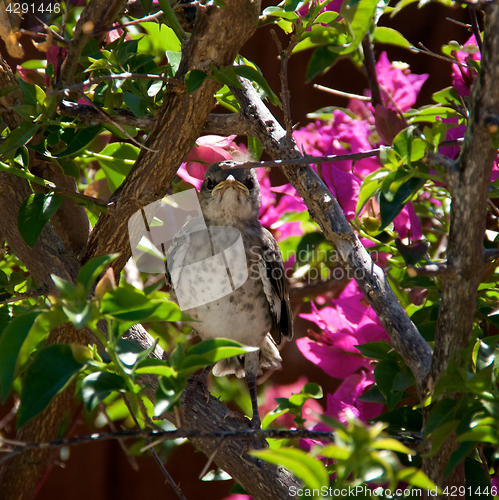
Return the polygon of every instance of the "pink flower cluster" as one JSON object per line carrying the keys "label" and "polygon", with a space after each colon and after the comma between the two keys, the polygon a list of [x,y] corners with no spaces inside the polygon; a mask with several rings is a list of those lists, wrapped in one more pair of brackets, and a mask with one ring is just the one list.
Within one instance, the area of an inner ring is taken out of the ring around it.
{"label": "pink flower cluster", "polygon": [[[385,103],[376,107],[358,100],[351,99],[346,112],[337,108],[333,113],[332,119],[328,122],[316,121],[294,132],[295,139],[300,148],[307,154],[320,156],[325,155],[337,155],[367,151],[392,140],[395,134],[403,128],[396,110],[407,111],[415,104],[419,92],[428,75],[416,75],[391,63],[388,59],[386,53],[382,53],[376,66],[378,77]],[[364,178],[381,167],[380,161],[373,157],[354,162],[350,161],[339,161],[322,164],[320,173],[349,220],[354,219],[361,185]],[[408,203],[394,221],[395,228],[401,239],[409,237],[413,241],[421,238],[421,227],[413,208],[412,203]]]}
{"label": "pink flower cluster", "polygon": [[300,314],[302,318],[309,319],[321,329],[321,335],[314,334],[315,339],[304,337],[297,340],[297,346],[304,356],[330,376],[343,381],[334,394],[327,396],[327,413],[344,423],[349,415],[353,415],[365,421],[379,415],[382,410],[382,405],[357,401],[357,397],[363,394],[366,388],[374,382],[372,361],[363,356],[355,346],[373,341],[389,340],[375,313],[365,300],[353,279],[337,299],[332,299],[328,305],[319,310],[312,303],[312,312],[308,314]]}

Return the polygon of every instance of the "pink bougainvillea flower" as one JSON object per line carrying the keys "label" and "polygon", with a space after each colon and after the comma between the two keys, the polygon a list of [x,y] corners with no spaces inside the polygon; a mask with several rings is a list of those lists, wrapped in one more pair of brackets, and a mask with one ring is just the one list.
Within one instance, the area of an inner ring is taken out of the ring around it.
{"label": "pink bougainvillea flower", "polygon": [[[459,125],[459,120],[457,116],[449,119],[442,119],[443,122],[451,126],[447,130],[445,140],[453,140],[463,138],[466,130],[465,125]],[[440,146],[438,152],[453,160],[457,159],[460,153],[460,146]],[[491,182],[494,182],[499,176],[498,158],[497,157],[493,165],[491,177]],[[437,117],[437,121],[441,119]],[[440,182],[436,184],[442,185]]]}
{"label": "pink bougainvillea flower", "polygon": [[[63,48],[56,45],[52,45],[46,53],[47,61],[47,65],[52,63],[54,70],[55,74],[57,74],[58,68],[60,63],[65,59],[68,52],[68,49]],[[46,74],[44,80],[46,88],[50,85],[50,77]]]}
{"label": "pink bougainvillea flower", "polygon": [[234,141],[236,135],[225,137],[214,135],[207,135],[196,139],[196,145],[189,153],[177,172],[178,176],[198,189],[200,188],[204,178],[204,175],[208,167],[213,163],[232,159],[236,156],[240,156],[246,153],[245,147],[236,145]]}
{"label": "pink bougainvillea flower", "polygon": [[360,373],[352,374],[346,378],[333,394],[328,394],[327,399],[327,409],[325,413],[345,424],[352,416],[360,419],[365,422],[380,415],[383,409],[383,405],[376,403],[368,403],[360,401],[357,398],[365,393],[367,388],[374,383],[374,378],[372,374],[362,371]]}
{"label": "pink bougainvillea flower", "polygon": [[429,75],[427,74],[418,75],[411,73],[407,67],[403,67],[399,64],[391,63],[388,59],[386,52],[382,52],[379,58],[376,68],[379,83],[382,87],[382,91],[387,91],[391,98],[389,99],[385,93],[384,97],[386,107],[396,109],[391,101],[392,98],[401,110],[405,112],[411,108],[415,103],[420,90]]}
{"label": "pink bougainvillea flower", "polygon": [[[331,121],[326,124],[318,121],[294,132],[295,139],[300,148],[308,154],[317,156],[328,155],[334,155],[364,151],[371,149],[371,145],[368,140],[372,129],[366,121],[359,121],[340,110],[335,110]],[[324,180],[342,208],[347,218],[352,220],[355,216],[355,212],[361,180],[357,174],[360,172],[368,174],[382,166],[376,159],[371,161],[363,163],[356,172],[352,172],[352,161],[340,161],[321,164],[321,170]]]}
{"label": "pink bougainvillea flower", "polygon": [[324,307],[320,310],[312,303],[312,313],[299,315],[313,322],[322,330],[322,335],[316,339],[308,338],[297,339],[297,347],[308,360],[317,365],[326,373],[334,378],[343,379],[354,373],[362,367],[370,370],[370,360],[364,357],[355,346],[366,342],[389,339],[387,334],[380,324],[373,310],[364,303],[365,299],[361,293],[351,294],[351,289],[337,299],[331,301],[332,307]]}
{"label": "pink bougainvillea flower", "polygon": [[477,72],[469,62],[472,61],[478,61],[482,58],[474,35],[472,35],[464,45],[461,51],[453,51],[453,54],[456,58],[459,64],[452,64],[452,82],[455,89],[464,97],[468,97],[474,80],[476,78]]}
{"label": "pink bougainvillea flower", "polygon": [[23,68],[23,67],[17,64],[17,72],[23,81],[40,86],[44,86],[44,76],[36,70],[34,69]]}
{"label": "pink bougainvillea flower", "polygon": [[421,224],[414,209],[412,202],[408,202],[393,221],[395,230],[401,239],[409,238],[409,240],[414,241],[422,239],[422,229]]}

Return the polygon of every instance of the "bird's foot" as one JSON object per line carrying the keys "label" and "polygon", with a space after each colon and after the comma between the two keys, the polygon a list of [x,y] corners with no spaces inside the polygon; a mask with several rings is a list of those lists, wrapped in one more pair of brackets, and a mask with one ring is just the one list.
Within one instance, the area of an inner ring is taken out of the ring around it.
{"label": "bird's foot", "polygon": [[258,414],[257,414],[253,416],[250,422],[250,425],[251,429],[256,430],[261,430],[261,422],[260,418]]}

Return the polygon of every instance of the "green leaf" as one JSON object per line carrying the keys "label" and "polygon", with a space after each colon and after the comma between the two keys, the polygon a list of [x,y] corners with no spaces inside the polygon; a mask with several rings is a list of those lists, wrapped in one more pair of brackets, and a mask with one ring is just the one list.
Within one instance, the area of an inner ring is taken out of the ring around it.
{"label": "green leaf", "polygon": [[208,76],[205,72],[200,70],[195,69],[188,72],[185,77],[185,82],[187,93],[192,93],[201,87],[201,86],[204,81]]}
{"label": "green leaf", "polygon": [[90,374],[84,378],[81,385],[82,397],[84,403],[87,411],[92,411],[97,405],[114,391],[126,391],[127,387],[125,382],[122,377],[114,373],[108,372],[96,372]]}
{"label": "green leaf", "polygon": [[27,121],[23,121],[21,124],[10,133],[5,141],[0,148],[0,155],[6,155],[10,152],[22,146],[24,146],[33,138],[36,133],[38,129],[38,125],[35,123]]}
{"label": "green leaf", "polygon": [[444,477],[446,477],[452,473],[455,469],[472,451],[476,447],[476,443],[473,441],[466,441],[461,443],[458,449],[452,453],[446,466],[444,474]]}
{"label": "green leaf", "polygon": [[394,352],[392,344],[386,341],[373,341],[358,345],[354,345],[364,356],[372,359],[383,360],[383,359],[388,360],[397,361],[397,356],[396,352]]}
{"label": "green leaf", "polygon": [[268,96],[272,104],[278,107],[280,103],[278,98],[272,90],[263,75],[253,67],[248,65],[237,65],[231,67],[235,74],[247,79],[258,84]]}
{"label": "green leaf", "polygon": [[407,265],[416,265],[419,261],[426,253],[428,249],[427,243],[423,241],[419,241],[406,245],[398,238],[395,241],[396,246]]}
{"label": "green leaf", "polygon": [[126,339],[119,339],[116,345],[115,351],[120,362],[127,373],[132,373],[134,366],[147,358],[149,354],[153,351],[157,344],[155,343],[147,349],[143,349],[141,346],[134,342]]}
{"label": "green leaf", "polygon": [[462,434],[457,437],[456,442],[472,441],[475,442],[483,442],[490,443],[495,445],[499,445],[499,437],[497,433],[497,427],[484,425],[480,425],[475,427],[469,431]]}
{"label": "green leaf", "polygon": [[26,244],[30,247],[34,247],[45,225],[57,211],[62,201],[62,197],[51,193],[46,194],[40,193],[34,193],[29,196],[22,204],[19,210],[18,217],[18,229]]}
{"label": "green leaf", "polygon": [[52,157],[60,158],[67,157],[77,153],[89,145],[101,130],[101,125],[99,124],[94,126],[90,126],[85,128],[79,129],[74,133],[70,134],[69,129],[61,135],[61,140],[67,144],[67,147],[62,151],[58,153],[52,153]]}
{"label": "green leaf", "polygon": [[135,116],[139,117],[143,117],[148,107],[151,103],[151,98],[140,97],[132,93],[133,92],[126,91],[123,96],[123,99],[126,105],[128,106]]}
{"label": "green leaf", "polygon": [[73,284],[66,280],[57,276],[57,275],[52,274],[51,277],[62,298],[68,300],[74,300],[76,297],[76,288]]}
{"label": "green leaf", "polygon": [[421,410],[411,408],[406,406],[381,414],[380,416],[370,419],[369,422],[384,422],[388,423],[393,427],[399,429],[403,428],[407,431],[414,432],[420,432],[422,428],[423,422]]}
{"label": "green leaf", "polygon": [[[482,499],[489,499],[491,500],[496,497],[492,494],[491,484],[489,476],[483,465],[471,458],[465,458],[465,477],[466,491],[471,493],[482,492],[482,495],[466,495],[466,499],[473,499],[477,498]],[[485,491],[491,492],[488,495],[484,494]]]}
{"label": "green leaf", "polygon": [[383,182],[388,173],[387,171],[383,170],[378,170],[368,175],[364,180],[361,187],[357,204],[356,211],[356,218],[358,216],[364,206],[371,196],[373,196],[376,191],[381,188]]}
{"label": "green leaf", "polygon": [[441,426],[450,420],[454,418],[455,412],[456,407],[459,401],[455,399],[446,398],[437,402],[430,411],[425,429],[428,434],[432,433],[436,428]]}
{"label": "green leaf", "polygon": [[395,386],[395,382],[400,372],[400,367],[397,362],[390,360],[381,360],[376,366],[374,370],[374,375],[377,386],[385,398],[387,402],[389,409],[393,410],[400,401],[403,395],[403,391],[396,390]]}
{"label": "green leaf", "polygon": [[324,73],[332,67],[338,59],[340,55],[330,50],[328,45],[316,48],[313,52],[311,56],[307,65],[306,74],[306,81],[309,82],[314,78],[319,75]]}
{"label": "green leaf", "polygon": [[418,488],[428,491],[428,489],[435,491],[436,486],[426,475],[423,471],[418,469],[414,467],[408,467],[401,470],[397,473],[397,480],[403,482],[407,483]]}
{"label": "green leaf", "polygon": [[78,165],[74,160],[65,158],[61,158],[57,160],[57,163],[61,166],[63,170],[65,175],[68,175],[76,179],[79,179],[80,175],[80,171]]}
{"label": "green leaf", "polygon": [[266,461],[286,468],[307,485],[311,489],[320,489],[324,486],[329,485],[329,474],[326,468],[319,459],[314,458],[310,456],[301,449],[291,448],[281,448],[276,450],[266,449],[249,451],[250,454]]}
{"label": "green leaf", "polygon": [[412,44],[399,32],[393,28],[378,26],[377,25],[374,35],[373,43],[378,43],[389,44],[406,48],[413,48]]}
{"label": "green leaf", "polygon": [[139,362],[135,370],[135,374],[141,374],[145,373],[158,375],[159,376],[171,377],[176,375],[176,371],[165,362],[165,361],[157,359],[146,359],[140,362]]}
{"label": "green leaf", "polygon": [[374,13],[379,0],[359,0],[361,1],[349,2],[343,2],[340,13],[346,20],[350,22],[350,28],[354,37],[353,41],[340,52],[344,54],[352,52],[361,42],[368,31],[370,26],[373,21]]}
{"label": "green leaf", "polygon": [[137,322],[148,319],[160,305],[153,302],[137,289],[129,285],[124,285],[105,294],[101,302],[101,312],[120,320]]}
{"label": "green leaf", "polygon": [[13,317],[8,323],[0,337],[0,393],[2,397],[2,403],[5,403],[10,391],[14,376],[19,354],[23,344],[40,312],[41,311],[30,311],[21,315]]}
{"label": "green leaf", "polygon": [[379,229],[381,231],[387,227],[400,212],[409,199],[415,193],[424,185],[425,181],[426,180],[415,178],[414,177],[399,187],[392,201],[388,201],[382,193],[380,196],[380,205],[381,225]]}
{"label": "green leaf", "polygon": [[316,248],[322,243],[326,241],[326,240],[323,234],[319,232],[313,232],[304,235],[301,239],[297,247],[296,251],[297,265],[302,266],[311,262],[314,261],[314,256]]}
{"label": "green leaf", "polygon": [[45,409],[55,395],[67,385],[71,380],[85,365],[75,360],[71,346],[67,344],[55,344],[46,347],[39,351],[32,362],[27,371],[24,379],[20,405],[17,420],[17,428],[21,427],[32,418]]}
{"label": "green leaf", "polygon": [[258,350],[258,347],[245,346],[235,341],[218,337],[217,339],[210,339],[199,343],[194,346],[186,353],[179,370],[190,371],[213,364],[223,359],[240,355]]}
{"label": "green leaf", "polygon": [[108,180],[110,189],[114,191],[119,187],[131,170],[139,153],[139,148],[127,143],[117,142],[108,145],[99,153],[95,155],[105,173]]}
{"label": "green leaf", "polygon": [[23,80],[20,80],[19,83],[23,96],[23,100],[24,104],[36,107],[37,101],[36,91],[36,87],[34,84],[28,83]]}
{"label": "green leaf", "polygon": [[89,292],[91,287],[95,281],[108,265],[120,255],[117,253],[95,257],[86,262],[80,270],[77,278],[77,282],[82,284],[84,288],[87,293]]}

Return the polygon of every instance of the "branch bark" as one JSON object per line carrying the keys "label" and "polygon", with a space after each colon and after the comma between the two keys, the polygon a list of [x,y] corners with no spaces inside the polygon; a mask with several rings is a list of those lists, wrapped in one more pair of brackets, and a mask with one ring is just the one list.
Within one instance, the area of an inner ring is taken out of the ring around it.
{"label": "branch bark", "polygon": [[[491,173],[497,151],[493,143],[493,134],[497,132],[499,121],[499,44],[499,2],[495,0],[486,6],[486,13],[481,68],[472,88],[470,113],[463,146],[456,166],[452,197],[450,229],[447,251],[447,263],[455,269],[455,274],[444,275],[440,306],[435,337],[435,348],[432,366],[427,382],[427,391],[431,393],[439,379],[446,371],[451,361],[462,367],[464,362],[460,354],[462,349],[467,346],[472,332],[478,287],[485,264],[483,242],[486,226],[486,210]],[[451,453],[456,449],[452,435],[444,444],[435,457],[425,461],[424,470],[440,487],[463,484],[464,476],[457,470],[445,479],[444,470]]]}

